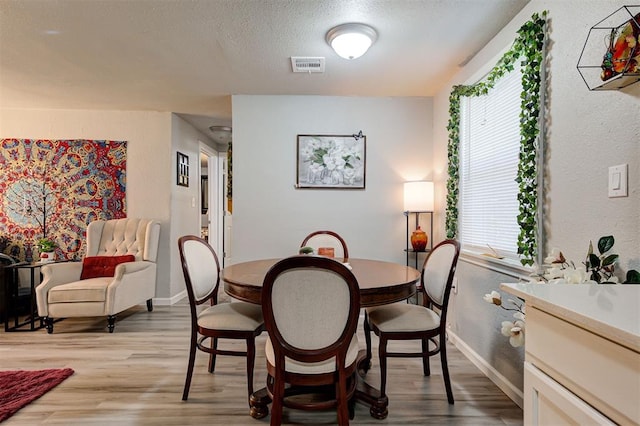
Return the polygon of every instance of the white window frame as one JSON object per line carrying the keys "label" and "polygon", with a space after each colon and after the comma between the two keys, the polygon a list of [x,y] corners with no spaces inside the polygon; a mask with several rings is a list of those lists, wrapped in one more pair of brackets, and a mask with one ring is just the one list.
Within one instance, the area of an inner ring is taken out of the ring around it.
{"label": "white window frame", "polygon": [[460,155],[459,159],[460,177],[458,229],[460,240],[464,251],[498,256],[516,262],[521,258],[517,253],[517,240],[520,229],[517,222],[518,208],[517,196],[519,189],[516,181],[520,144],[520,95],[522,90],[520,65],[498,80],[485,96],[460,97]]}

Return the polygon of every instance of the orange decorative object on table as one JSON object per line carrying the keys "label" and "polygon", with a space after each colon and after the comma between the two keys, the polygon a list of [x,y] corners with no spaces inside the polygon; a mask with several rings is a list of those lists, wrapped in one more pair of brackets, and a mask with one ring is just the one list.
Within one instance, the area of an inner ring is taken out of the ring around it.
{"label": "orange decorative object on table", "polygon": [[318,250],[318,255],[323,256],[334,258],[334,248],[332,247],[319,247]]}
{"label": "orange decorative object on table", "polygon": [[428,235],[421,229],[419,225],[416,230],[412,233],[410,241],[412,246],[415,251],[425,251],[428,240]]}

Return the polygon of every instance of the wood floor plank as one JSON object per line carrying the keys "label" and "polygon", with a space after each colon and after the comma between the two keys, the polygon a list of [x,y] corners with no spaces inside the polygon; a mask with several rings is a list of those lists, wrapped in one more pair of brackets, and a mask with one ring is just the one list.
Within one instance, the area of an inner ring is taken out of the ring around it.
{"label": "wood floor plank", "polygon": [[[70,367],[76,372],[61,384],[8,419],[5,425],[175,425],[208,424],[257,426],[269,424],[269,417],[259,420],[249,417],[246,396],[245,359],[235,357],[219,357],[214,375],[207,372],[207,355],[201,352],[197,354],[189,401],[181,400],[187,364],[189,336],[189,311],[186,301],[172,306],[156,306],[153,312],[147,312],[144,306],[135,307],[120,315],[113,335],[106,332],[106,318],[67,319],[55,324],[54,334],[48,336],[47,331],[0,333],[0,370],[60,368]],[[389,417],[384,420],[375,420],[370,416],[368,407],[357,403],[353,425],[522,425],[522,411],[453,346],[449,345],[448,354],[455,404],[447,404],[439,360],[436,356],[431,360],[432,376],[423,377],[421,363],[419,359],[389,359],[388,370]],[[303,412],[285,409],[283,424],[330,425],[336,423],[335,412]],[[264,350],[266,335],[258,337],[254,386],[258,389],[264,385],[266,377]],[[376,355],[377,341],[374,335],[374,356],[372,369],[367,373],[367,381],[374,385],[379,385],[379,366]],[[244,344],[224,342],[228,348],[241,348]],[[399,348],[408,348],[412,343],[400,343]],[[360,326],[359,337],[364,345],[364,335]]]}

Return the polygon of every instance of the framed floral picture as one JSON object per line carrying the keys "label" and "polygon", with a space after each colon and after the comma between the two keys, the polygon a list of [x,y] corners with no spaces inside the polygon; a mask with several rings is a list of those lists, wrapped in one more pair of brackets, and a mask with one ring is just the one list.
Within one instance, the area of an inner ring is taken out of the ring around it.
{"label": "framed floral picture", "polygon": [[297,167],[296,188],[326,188],[349,189],[365,189],[366,155],[366,136],[361,135],[297,135]]}

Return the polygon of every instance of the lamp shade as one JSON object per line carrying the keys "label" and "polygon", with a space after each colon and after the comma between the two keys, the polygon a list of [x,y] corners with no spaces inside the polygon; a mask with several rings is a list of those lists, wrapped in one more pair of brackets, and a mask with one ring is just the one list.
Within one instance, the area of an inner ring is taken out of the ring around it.
{"label": "lamp shade", "polygon": [[377,38],[377,33],[373,28],[367,25],[358,23],[346,23],[333,28],[327,32],[326,37],[327,42],[340,57],[347,59],[355,59],[363,55],[369,48]]}
{"label": "lamp shade", "polygon": [[433,182],[423,181],[404,182],[404,211],[434,211],[434,186]]}

